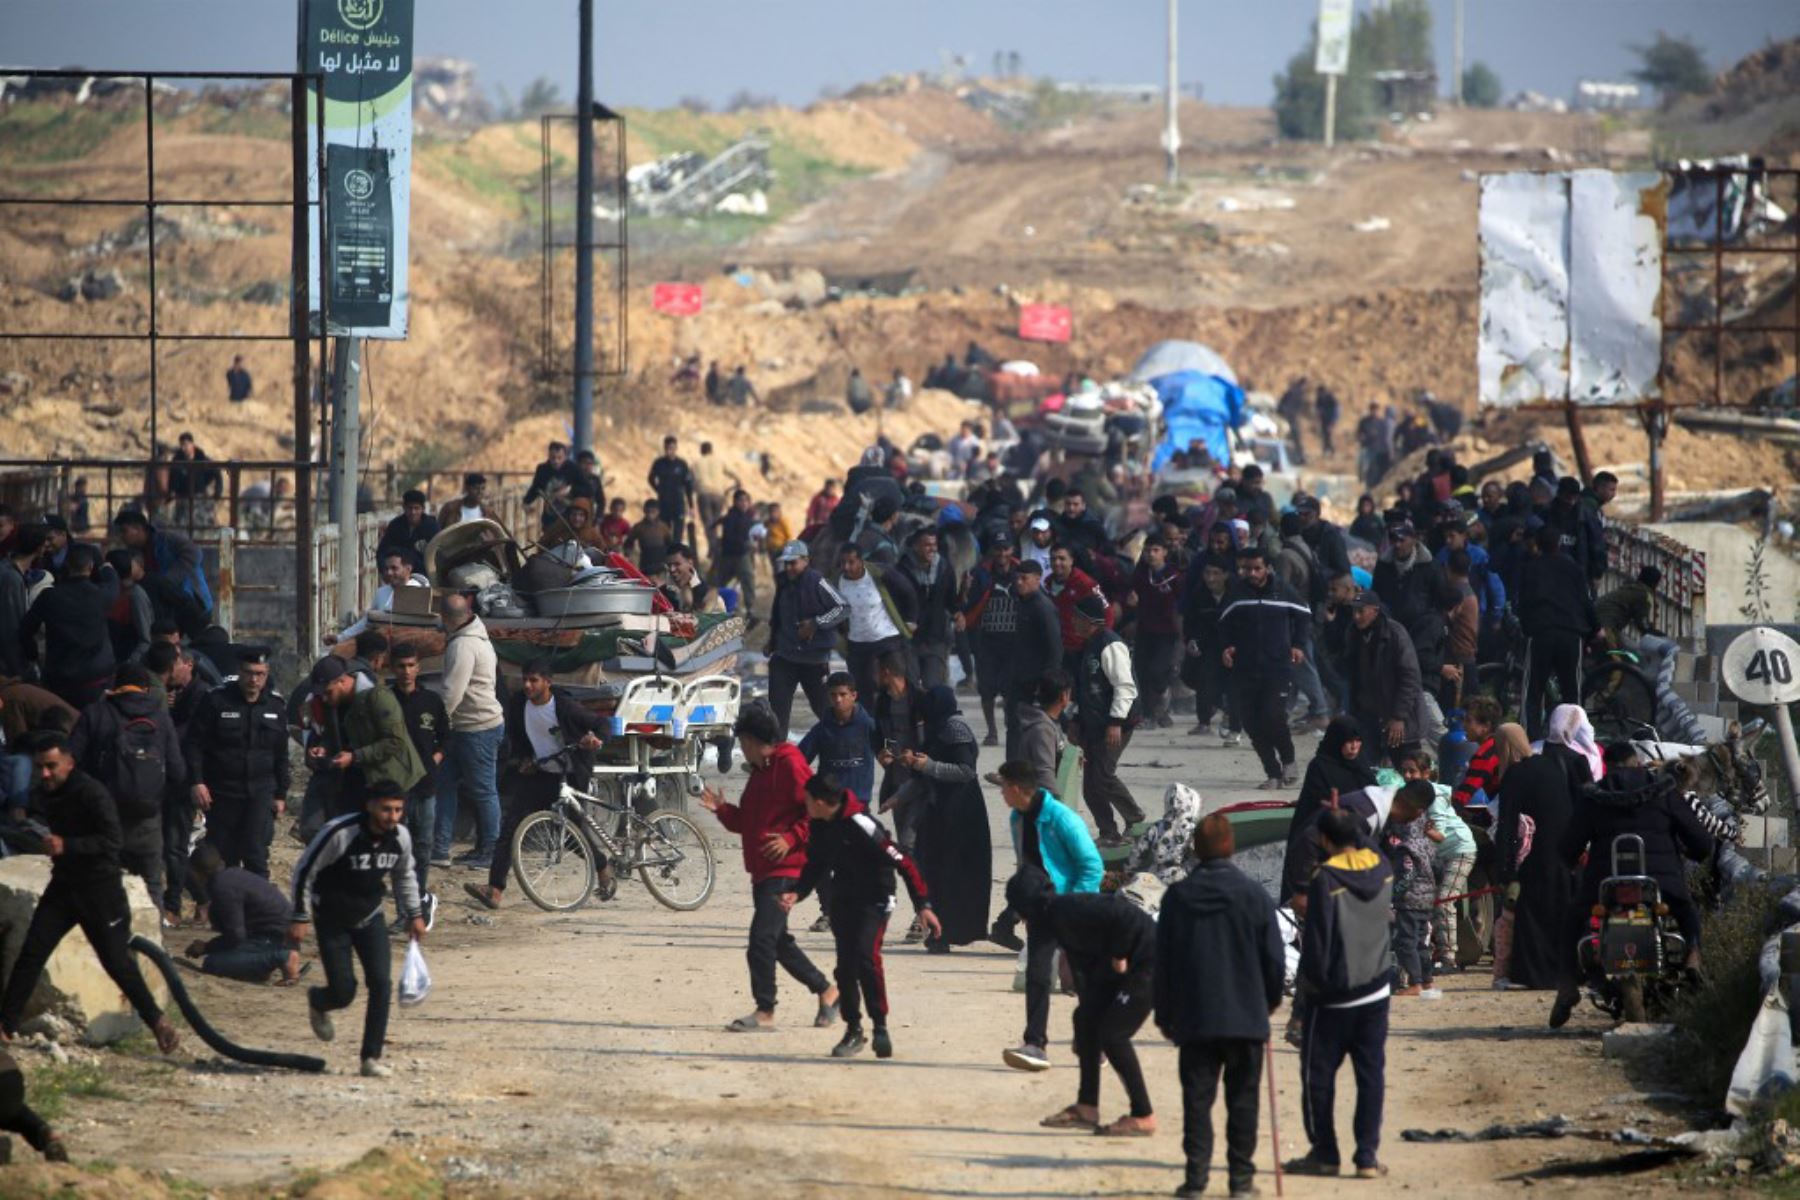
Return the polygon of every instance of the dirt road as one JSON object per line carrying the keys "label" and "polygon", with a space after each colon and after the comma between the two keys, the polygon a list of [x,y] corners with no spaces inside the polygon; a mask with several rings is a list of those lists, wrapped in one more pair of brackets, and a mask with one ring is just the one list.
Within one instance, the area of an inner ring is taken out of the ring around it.
{"label": "dirt road", "polygon": [[[101,1059],[120,1098],[74,1098],[65,1131],[77,1157],[170,1171],[209,1186],[279,1181],[351,1161],[374,1147],[423,1148],[457,1194],[655,1196],[848,1196],[1075,1197],[1167,1194],[1180,1180],[1180,1098],[1173,1050],[1147,1030],[1139,1042],[1162,1127],[1153,1139],[1122,1143],[1038,1129],[1037,1120],[1074,1099],[1075,1071],[1066,1040],[1071,1001],[1055,1000],[1051,1072],[1029,1077],[1003,1067],[999,1053],[1018,1038],[1023,1000],[1009,991],[1014,957],[988,945],[930,958],[915,947],[895,947],[889,957],[896,1059],[829,1060],[836,1032],[810,1028],[811,1003],[784,981],[783,1029],[770,1035],[727,1035],[721,1025],[749,1009],[743,953],[749,891],[733,845],[720,831],[721,889],[697,914],[667,912],[630,882],[617,901],[563,917],[540,913],[518,897],[480,926],[454,872],[435,885],[447,904],[428,946],[436,987],[425,1007],[396,1013],[387,1050],[395,1078],[369,1082],[353,1075],[360,1008],[341,1017],[326,1077],[253,1071],[185,1053],[171,1069],[151,1059],[108,1054]],[[1482,976],[1449,979],[1444,1002],[1395,1001],[1389,1053],[1385,1157],[1395,1186],[1416,1195],[1486,1196],[1517,1192],[1503,1177],[1563,1157],[1605,1153],[1587,1142],[1514,1142],[1469,1146],[1413,1146],[1398,1139],[1403,1127],[1470,1127],[1560,1113],[1594,1124],[1675,1130],[1599,1052],[1597,1021],[1583,1016],[1561,1034],[1542,1029],[1547,994],[1494,995]],[[1250,798],[1258,770],[1248,750],[1227,750],[1176,731],[1146,733],[1127,750],[1125,776],[1153,812],[1168,781],[1196,784],[1211,805]],[[244,1044],[313,1051],[301,993],[199,980],[193,987],[211,1019]],[[1283,1152],[1303,1151],[1296,1054],[1276,1047]],[[993,801],[996,889],[1012,863],[997,796]],[[1331,1195],[1347,1185],[1289,1181],[1290,1196]],[[1107,1075],[1101,1104],[1108,1118],[1123,1110],[1121,1088]],[[823,961],[829,938],[802,933],[807,951]],[[1348,1077],[1339,1105],[1348,1139]],[[1271,1160],[1266,1119],[1259,1162]],[[26,1054],[27,1072],[46,1059]]]}

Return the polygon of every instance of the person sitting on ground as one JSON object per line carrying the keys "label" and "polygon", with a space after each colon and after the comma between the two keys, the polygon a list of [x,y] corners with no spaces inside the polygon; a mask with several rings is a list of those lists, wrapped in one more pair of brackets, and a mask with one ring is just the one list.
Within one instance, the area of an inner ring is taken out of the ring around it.
{"label": "person sitting on ground", "polygon": [[292,905],[280,889],[264,877],[240,867],[227,867],[216,846],[204,842],[188,859],[188,875],[209,899],[206,916],[217,937],[192,942],[186,949],[187,958],[200,960],[203,973],[254,983],[265,982],[273,972],[280,972],[280,986],[293,986],[301,975],[299,950],[287,944],[286,935],[292,922]]}
{"label": "person sitting on ground", "polygon": [[752,774],[737,804],[728,803],[718,789],[709,787],[702,792],[700,804],[715,815],[727,831],[741,835],[744,865],[751,878],[753,909],[747,952],[755,1010],[725,1027],[732,1032],[759,1032],[775,1029],[778,964],[819,999],[813,1026],[827,1029],[839,1021],[839,990],[814,965],[788,930],[789,894],[806,865],[810,831],[805,804],[805,783],[813,776],[796,746],[784,739],[774,714],[761,706],[745,709],[733,727]]}
{"label": "person sitting on ground", "polygon": [[1274,906],[1263,887],[1232,864],[1236,841],[1228,816],[1215,812],[1200,822],[1191,846],[1199,866],[1164,894],[1157,925],[1154,1009],[1157,1028],[1180,1049],[1179,1072],[1183,1091],[1185,1176],[1177,1197],[1203,1196],[1213,1156],[1212,1104],[1223,1071],[1227,1111],[1226,1136],[1230,1195],[1253,1197],[1260,1083],[1270,1034],[1270,1017],[1281,1004],[1285,975],[1285,950]]}
{"label": "person sitting on ground", "polygon": [[892,842],[886,829],[870,815],[864,802],[826,773],[808,779],[805,789],[810,828],[806,865],[783,902],[788,912],[829,877],[834,882],[830,920],[837,956],[835,972],[845,1030],[831,1057],[848,1058],[860,1052],[866,1043],[861,1022],[865,1008],[873,1028],[873,1047],[877,1058],[892,1058],[893,1046],[887,1027],[888,999],[881,948],[894,900],[895,873],[900,872],[920,922],[935,939],[943,934],[918,867]]}
{"label": "person sitting on ground", "polygon": [[1429,940],[1436,888],[1434,855],[1426,831],[1426,814],[1434,797],[1428,782],[1417,779],[1402,786],[1393,798],[1382,841],[1394,873],[1392,947],[1403,986],[1394,995],[1427,999],[1441,999],[1441,991],[1434,986]]}
{"label": "person sitting on ground", "polygon": [[[1078,999],[1074,1019],[1074,1046],[1080,1064],[1076,1102],[1041,1121],[1043,1127],[1084,1129],[1108,1137],[1146,1137],[1156,1132],[1155,1116],[1131,1038],[1151,1013],[1155,967],[1155,922],[1146,911],[1119,893],[1058,894],[1046,873],[1027,866],[1007,883],[1007,902],[1031,924],[1046,927],[1062,949],[1076,978]],[[1102,1126],[1099,1113],[1100,1061],[1104,1055],[1128,1093],[1130,1112]]]}
{"label": "person sitting on ground", "polygon": [[1165,812],[1163,817],[1145,829],[1138,838],[1121,871],[1121,878],[1127,881],[1140,872],[1152,873],[1165,885],[1171,886],[1187,876],[1193,864],[1192,849],[1195,831],[1201,819],[1202,803],[1200,795],[1186,784],[1174,783],[1165,788]]}

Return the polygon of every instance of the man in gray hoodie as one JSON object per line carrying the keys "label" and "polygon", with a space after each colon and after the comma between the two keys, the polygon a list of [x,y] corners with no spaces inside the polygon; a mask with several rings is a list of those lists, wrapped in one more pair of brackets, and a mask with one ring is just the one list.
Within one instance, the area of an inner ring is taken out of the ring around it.
{"label": "man in gray hoodie", "polygon": [[473,851],[455,860],[455,865],[484,870],[490,865],[499,827],[498,760],[504,737],[504,712],[497,693],[497,658],[485,625],[473,612],[474,591],[447,593],[443,599],[446,640],[442,666],[444,701],[450,727],[445,756],[438,778],[437,808],[431,866],[453,866],[450,853],[459,795],[466,795],[475,806],[477,841]]}

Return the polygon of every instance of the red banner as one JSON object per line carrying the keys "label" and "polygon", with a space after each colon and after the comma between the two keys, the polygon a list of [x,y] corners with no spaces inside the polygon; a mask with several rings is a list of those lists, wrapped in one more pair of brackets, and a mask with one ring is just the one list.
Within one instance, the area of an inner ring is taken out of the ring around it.
{"label": "red banner", "polygon": [[658,283],[653,286],[653,306],[656,311],[678,316],[694,316],[701,312],[703,305],[702,286],[697,284],[675,283]]}
{"label": "red banner", "polygon": [[1065,343],[1070,342],[1072,334],[1072,315],[1068,306],[1041,304],[1028,304],[1021,307],[1019,326],[1019,337],[1026,340]]}

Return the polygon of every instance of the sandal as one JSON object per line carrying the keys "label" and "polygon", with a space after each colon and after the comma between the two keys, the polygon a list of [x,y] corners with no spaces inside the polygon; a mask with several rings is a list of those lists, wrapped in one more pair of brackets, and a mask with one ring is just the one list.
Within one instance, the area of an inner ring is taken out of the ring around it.
{"label": "sandal", "polygon": [[487,886],[469,882],[463,885],[465,893],[489,910],[494,912],[501,906],[492,897]]}
{"label": "sandal", "polygon": [[1094,1130],[1098,1128],[1098,1118],[1090,1118],[1082,1115],[1075,1105],[1071,1105],[1040,1121],[1040,1127],[1052,1129],[1079,1129]]}
{"label": "sandal", "polygon": [[838,1023],[840,1016],[840,1005],[837,1001],[829,1004],[821,1002],[813,1025],[818,1028],[828,1028]]}
{"label": "sandal", "polygon": [[773,1032],[775,1027],[771,1024],[765,1024],[757,1020],[757,1014],[752,1014],[734,1019],[725,1027],[726,1031],[739,1033],[750,1032],[757,1032],[764,1033]]}
{"label": "sandal", "polygon": [[1139,1123],[1140,1119],[1125,1115],[1108,1124],[1095,1126],[1093,1131],[1097,1136],[1119,1138],[1143,1138],[1153,1136],[1155,1132],[1154,1126],[1147,1128]]}

